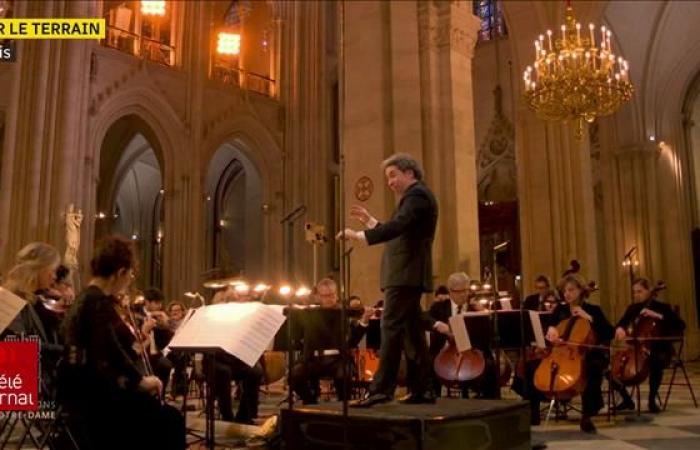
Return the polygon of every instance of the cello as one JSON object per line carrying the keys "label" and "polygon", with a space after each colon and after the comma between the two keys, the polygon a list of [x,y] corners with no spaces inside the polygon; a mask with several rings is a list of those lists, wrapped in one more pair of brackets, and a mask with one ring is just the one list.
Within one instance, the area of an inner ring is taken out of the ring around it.
{"label": "cello", "polygon": [[[631,338],[625,339],[633,342],[622,344],[623,348],[613,354],[611,373],[613,378],[624,386],[635,386],[645,381],[649,374],[649,365],[650,345],[651,341],[659,339],[661,333],[659,320],[651,317],[639,315],[630,326],[627,334]],[[648,308],[658,292],[667,288],[663,281],[659,281],[652,290],[642,309]]]}
{"label": "cello", "polygon": [[[571,399],[583,391],[587,383],[585,367],[585,359],[587,350],[595,346],[596,337],[589,321],[583,318],[574,315],[572,310],[572,316],[563,320],[555,327],[560,337],[559,341],[555,342],[549,354],[543,358],[535,372],[534,379],[534,384],[537,389],[548,397],[563,400]],[[595,282],[591,282],[586,286],[581,286],[581,292],[578,298],[570,304],[570,308],[576,306],[580,307],[587,295],[596,290]],[[573,260],[570,268],[563,275],[564,277],[580,272],[580,266],[577,261]]]}

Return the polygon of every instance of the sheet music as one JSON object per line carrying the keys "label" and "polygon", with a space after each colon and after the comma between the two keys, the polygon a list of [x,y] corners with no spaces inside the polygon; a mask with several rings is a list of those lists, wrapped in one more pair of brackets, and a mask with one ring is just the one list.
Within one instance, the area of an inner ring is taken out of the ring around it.
{"label": "sheet music", "polygon": [[536,347],[541,348],[545,348],[546,346],[542,327],[540,319],[540,314],[536,311],[532,311],[528,311],[535,339],[535,343]]}
{"label": "sheet music", "polygon": [[449,324],[455,339],[455,343],[458,351],[463,352],[471,349],[472,347],[464,318],[461,314],[459,315],[451,316],[449,319]]}
{"label": "sheet music", "polygon": [[187,311],[184,317],[167,346],[163,350],[163,355],[166,356],[171,352],[170,345],[178,334],[183,330],[184,326],[190,319],[197,310],[196,308],[192,308]]}
{"label": "sheet music", "polygon": [[499,299],[499,301],[501,306],[501,310],[508,311],[513,310],[511,302],[511,298],[507,297]]}
{"label": "sheet music", "polygon": [[0,333],[4,332],[27,303],[24,299],[1,287],[0,288]]}
{"label": "sheet music", "polygon": [[236,357],[251,367],[256,363],[285,320],[284,316],[278,309],[255,302],[246,303],[231,303],[212,305],[200,307],[185,324],[181,327],[182,331],[176,334],[170,343],[169,347],[219,348]]}

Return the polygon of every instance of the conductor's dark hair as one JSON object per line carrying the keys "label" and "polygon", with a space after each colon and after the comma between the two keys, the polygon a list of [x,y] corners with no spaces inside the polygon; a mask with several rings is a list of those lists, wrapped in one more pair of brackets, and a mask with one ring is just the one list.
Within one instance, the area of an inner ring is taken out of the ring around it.
{"label": "conductor's dark hair", "polygon": [[386,170],[385,169],[390,166],[394,166],[403,172],[412,171],[416,180],[422,180],[423,176],[423,173],[418,162],[412,157],[406,154],[397,153],[382,162],[382,169]]}

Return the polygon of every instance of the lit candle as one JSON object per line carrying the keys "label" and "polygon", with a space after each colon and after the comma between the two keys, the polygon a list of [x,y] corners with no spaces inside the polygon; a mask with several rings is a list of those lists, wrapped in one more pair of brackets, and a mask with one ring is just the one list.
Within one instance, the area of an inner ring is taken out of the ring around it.
{"label": "lit candle", "polygon": [[602,26],[601,29],[601,50],[604,50],[605,48],[605,41],[606,43],[605,36],[605,26]]}
{"label": "lit candle", "polygon": [[565,46],[566,44],[566,26],[564,25],[561,26],[562,36],[562,46]]}
{"label": "lit candle", "polygon": [[609,29],[606,34],[607,38],[607,42],[606,47],[608,50],[611,50],[611,46],[610,41],[611,33]]}
{"label": "lit candle", "polygon": [[535,41],[536,55],[536,61],[539,57],[540,53],[540,44],[538,40]]}
{"label": "lit candle", "polygon": [[595,47],[594,32],[595,25],[592,23],[589,24],[590,38],[590,47]]}
{"label": "lit candle", "polygon": [[580,23],[576,23],[577,37],[577,43],[580,47],[581,43],[581,38],[580,33],[581,25]]}
{"label": "lit candle", "polygon": [[549,50],[552,51],[553,49],[552,45],[552,41],[551,36],[552,36],[552,32],[551,30],[547,30],[547,33],[549,45]]}

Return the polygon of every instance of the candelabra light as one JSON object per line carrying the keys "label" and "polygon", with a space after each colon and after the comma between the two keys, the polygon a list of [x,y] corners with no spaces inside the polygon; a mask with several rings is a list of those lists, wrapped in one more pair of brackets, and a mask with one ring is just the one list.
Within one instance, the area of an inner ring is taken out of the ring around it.
{"label": "candelabra light", "polygon": [[611,43],[611,31],[604,26],[600,28],[599,39],[596,43],[596,27],[592,23],[588,25],[588,33],[583,30],[581,23],[577,22],[570,4],[566,7],[565,24],[561,25],[561,33],[559,38],[550,30],[540,35],[534,43],[535,51],[535,60],[532,66],[528,66],[523,75],[525,86],[524,100],[538,117],[547,121],[577,121],[576,137],[580,139],[583,134],[584,122],[592,123],[597,117],[609,115],[616,111],[632,97],[633,87],[629,77],[629,62],[614,54]]}

